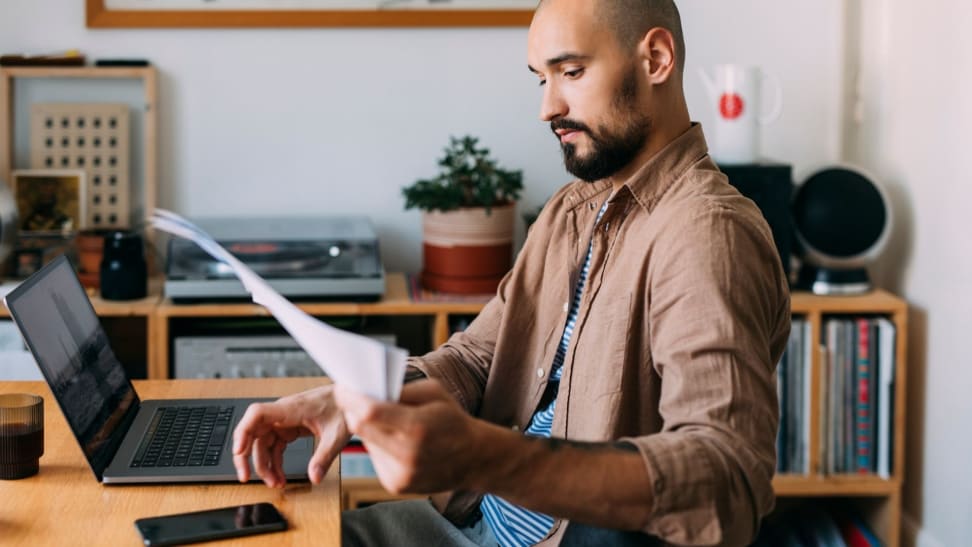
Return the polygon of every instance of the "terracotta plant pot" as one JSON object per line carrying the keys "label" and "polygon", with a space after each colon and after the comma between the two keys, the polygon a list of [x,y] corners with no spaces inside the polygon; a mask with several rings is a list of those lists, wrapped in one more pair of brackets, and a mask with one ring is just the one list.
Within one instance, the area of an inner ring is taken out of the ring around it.
{"label": "terracotta plant pot", "polygon": [[108,230],[86,230],[78,233],[75,238],[77,250],[79,267],[79,278],[84,286],[90,288],[98,288],[100,284],[100,266],[103,254],[104,238]]}
{"label": "terracotta plant pot", "polygon": [[512,265],[512,243],[515,203],[491,208],[491,214],[486,214],[484,208],[465,208],[447,212],[435,211],[423,213],[423,262],[422,283],[425,288],[433,291],[467,294],[487,293],[495,291],[499,282]]}

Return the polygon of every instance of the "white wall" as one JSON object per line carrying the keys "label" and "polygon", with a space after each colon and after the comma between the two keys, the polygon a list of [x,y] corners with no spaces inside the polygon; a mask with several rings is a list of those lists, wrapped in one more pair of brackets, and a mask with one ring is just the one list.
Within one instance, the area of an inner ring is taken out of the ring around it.
{"label": "white wall", "polygon": [[905,296],[912,305],[909,344],[908,407],[905,500],[905,544],[929,547],[969,545],[972,534],[972,437],[969,425],[972,421],[972,361],[969,350],[969,311],[972,307],[969,284],[972,279],[972,247],[968,242],[972,224],[969,206],[972,201],[972,178],[969,173],[969,129],[972,125],[972,44],[972,5],[967,2],[915,2],[911,0],[862,0],[861,22],[862,123],[849,125],[846,157],[867,167],[890,187],[901,227],[878,273],[885,285]]}
{"label": "white wall", "polygon": [[[419,269],[420,231],[418,212],[404,212],[399,187],[435,173],[435,161],[450,134],[475,133],[506,167],[524,169],[526,187],[524,206],[537,206],[567,179],[555,140],[537,117],[540,96],[535,79],[525,68],[525,29],[444,29],[86,30],[82,0],[1,0],[0,5],[0,52],[38,53],[78,47],[90,57],[145,57],[161,70],[160,204],[191,216],[352,213],[368,214],[379,228],[387,268],[413,271]],[[843,48],[841,0],[807,2],[683,0],[681,4],[689,49],[686,84],[692,115],[704,123],[710,119],[695,67],[721,62],[756,64],[782,77],[786,104],[783,118],[766,132],[764,151],[769,158],[793,163],[799,170],[839,158]]]}
{"label": "white wall", "polygon": [[[469,132],[480,136],[506,166],[525,169],[527,206],[537,205],[566,179],[554,139],[536,119],[539,93],[525,67],[525,29],[86,30],[81,0],[0,0],[0,51],[33,53],[78,47],[91,57],[148,57],[161,71],[161,205],[192,215],[245,215],[350,212],[368,214],[379,227],[388,268],[418,270],[420,246],[418,213],[403,211],[399,187],[434,172],[434,162],[449,135]],[[709,121],[695,68],[725,61],[757,64],[782,77],[786,104],[784,118],[765,133],[764,153],[774,159],[793,162],[798,173],[844,157],[868,167],[889,185],[900,221],[893,244],[878,272],[878,279],[913,303],[910,361],[906,509],[919,545],[964,545],[972,535],[972,474],[969,470],[972,370],[966,344],[972,259],[967,238],[972,188],[967,166],[972,89],[972,5],[966,2],[917,2],[903,0],[820,0],[812,2],[681,0],[689,51],[687,93],[694,118]],[[852,75],[860,68],[863,120],[855,124],[852,109],[844,111],[846,60]],[[844,28],[848,6],[853,24]]]}

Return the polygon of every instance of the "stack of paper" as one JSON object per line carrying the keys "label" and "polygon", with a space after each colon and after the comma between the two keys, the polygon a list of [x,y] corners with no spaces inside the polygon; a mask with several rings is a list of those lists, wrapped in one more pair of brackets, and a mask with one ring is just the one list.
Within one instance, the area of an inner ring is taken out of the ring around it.
{"label": "stack of paper", "polygon": [[398,401],[403,382],[407,352],[403,349],[386,345],[373,339],[337,329],[307,314],[278,293],[265,281],[197,226],[176,214],[165,210],[157,209],[149,220],[158,229],[192,241],[215,259],[229,266],[240,280],[256,304],[264,306],[334,382],[345,385],[359,392],[381,400]]}

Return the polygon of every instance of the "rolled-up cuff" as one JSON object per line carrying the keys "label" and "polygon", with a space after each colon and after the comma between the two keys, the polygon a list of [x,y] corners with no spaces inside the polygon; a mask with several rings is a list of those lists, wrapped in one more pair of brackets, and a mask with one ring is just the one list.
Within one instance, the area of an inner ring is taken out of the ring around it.
{"label": "rolled-up cuff", "polygon": [[722,544],[724,536],[717,505],[717,497],[720,493],[715,477],[719,476],[703,443],[684,434],[660,433],[651,436],[619,439],[636,446],[644,461],[648,474],[652,498],[651,513],[648,523],[641,531],[658,537],[667,542],[688,545],[713,545]]}

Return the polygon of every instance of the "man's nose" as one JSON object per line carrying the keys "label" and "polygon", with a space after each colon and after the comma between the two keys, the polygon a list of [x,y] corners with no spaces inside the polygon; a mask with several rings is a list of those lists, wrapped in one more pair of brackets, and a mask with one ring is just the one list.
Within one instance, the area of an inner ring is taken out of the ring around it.
{"label": "man's nose", "polygon": [[563,98],[555,86],[548,82],[544,89],[540,112],[540,119],[545,122],[548,122],[558,118],[565,117],[568,111],[567,105]]}

